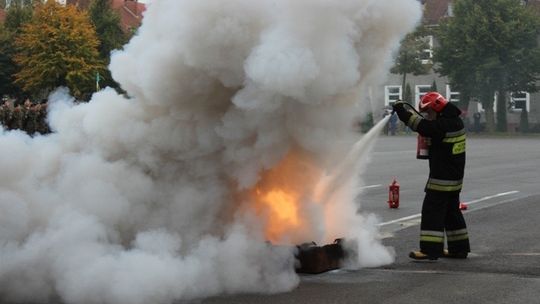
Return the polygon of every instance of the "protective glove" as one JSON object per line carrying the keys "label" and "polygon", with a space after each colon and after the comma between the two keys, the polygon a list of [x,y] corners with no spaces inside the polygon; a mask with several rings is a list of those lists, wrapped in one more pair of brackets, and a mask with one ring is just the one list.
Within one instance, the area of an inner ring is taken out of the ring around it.
{"label": "protective glove", "polygon": [[399,112],[405,111],[404,107],[405,103],[403,101],[399,100],[398,100],[392,104],[393,111],[399,114]]}
{"label": "protective glove", "polygon": [[407,123],[412,113],[405,109],[404,104],[405,106],[405,102],[400,101],[402,100],[397,100],[392,106],[393,110],[395,111],[398,116],[398,117],[402,122]]}

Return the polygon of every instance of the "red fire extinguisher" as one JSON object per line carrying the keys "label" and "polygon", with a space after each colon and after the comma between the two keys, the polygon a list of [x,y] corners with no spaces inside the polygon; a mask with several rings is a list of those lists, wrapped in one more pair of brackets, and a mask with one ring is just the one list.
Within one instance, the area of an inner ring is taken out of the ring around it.
{"label": "red fire extinguisher", "polygon": [[389,186],[389,197],[388,202],[389,208],[398,208],[399,206],[399,192],[400,186],[395,177],[392,182]]}
{"label": "red fire extinguisher", "polygon": [[[417,151],[416,158],[419,159],[429,159],[429,152],[430,138],[421,136],[422,135],[418,134],[417,139]],[[406,105],[420,116],[424,117],[425,114],[423,114],[419,112],[410,104],[405,102],[404,104]]]}
{"label": "red fire extinguisher", "polygon": [[417,153],[416,158],[419,159],[429,159],[429,149],[428,138],[422,136],[418,134],[417,141]]}

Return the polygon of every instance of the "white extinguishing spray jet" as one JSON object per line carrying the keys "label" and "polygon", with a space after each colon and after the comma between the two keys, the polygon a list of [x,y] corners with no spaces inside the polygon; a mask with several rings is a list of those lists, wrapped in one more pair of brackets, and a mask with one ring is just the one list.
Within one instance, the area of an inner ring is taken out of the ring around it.
{"label": "white extinguishing spray jet", "polygon": [[358,173],[361,163],[361,156],[366,154],[373,148],[375,141],[383,128],[390,118],[390,114],[381,120],[374,126],[358,141],[354,144],[349,152],[346,156],[332,172],[323,176],[316,187],[315,199],[319,202],[324,203],[333,196],[332,195],[354,175]]}

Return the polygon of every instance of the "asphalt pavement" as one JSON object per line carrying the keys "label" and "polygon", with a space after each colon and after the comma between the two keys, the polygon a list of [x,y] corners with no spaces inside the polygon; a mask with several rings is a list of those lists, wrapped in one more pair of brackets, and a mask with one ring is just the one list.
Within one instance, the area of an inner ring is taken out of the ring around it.
{"label": "asphalt pavement", "polygon": [[[317,275],[301,275],[301,282],[297,288],[289,292],[270,295],[252,294],[224,296],[194,301],[189,303],[433,303],[540,303],[540,138],[494,138],[470,137],[468,141],[468,152],[465,185],[461,198],[469,207],[464,213],[469,230],[472,252],[467,260],[440,259],[434,262],[419,262],[410,260],[407,256],[409,251],[418,247],[420,205],[423,194],[421,190],[426,178],[428,164],[414,159],[414,136],[387,137],[383,136],[375,146],[371,161],[363,174],[365,191],[358,199],[361,212],[375,213],[381,220],[380,227],[383,244],[394,248],[396,255],[395,262],[386,266],[353,270],[336,270]],[[399,209],[389,209],[386,204],[388,183],[396,175],[401,184],[401,203]]]}

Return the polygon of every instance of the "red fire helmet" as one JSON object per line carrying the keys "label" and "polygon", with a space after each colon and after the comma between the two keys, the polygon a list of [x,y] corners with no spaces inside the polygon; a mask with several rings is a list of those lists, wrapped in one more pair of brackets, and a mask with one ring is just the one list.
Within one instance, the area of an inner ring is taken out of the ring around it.
{"label": "red fire helmet", "polygon": [[429,92],[427,93],[421,97],[419,107],[421,112],[422,111],[428,111],[426,110],[430,108],[437,112],[437,113],[441,112],[448,102],[440,93],[436,92]]}

